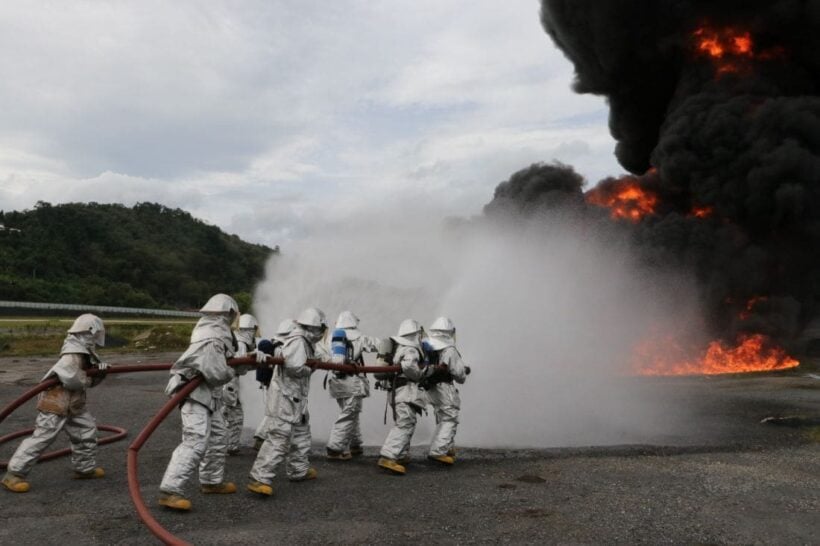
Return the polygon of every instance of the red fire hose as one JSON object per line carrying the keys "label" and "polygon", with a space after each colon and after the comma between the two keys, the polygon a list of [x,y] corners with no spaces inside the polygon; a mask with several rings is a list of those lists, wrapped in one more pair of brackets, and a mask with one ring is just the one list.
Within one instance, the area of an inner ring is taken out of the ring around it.
{"label": "red fire hose", "polygon": [[[152,515],[145,503],[141,494],[138,475],[138,452],[156,429],[164,420],[201,382],[201,378],[195,378],[174,394],[144,428],[130,445],[127,452],[127,474],[130,495],[138,515],[143,522],[153,534],[167,545],[180,546],[185,546],[189,544],[171,533],[160,524]],[[400,371],[400,366],[357,366],[315,361],[309,361],[308,365],[313,368],[337,371],[348,373],[388,373]],[[229,359],[228,365],[232,366],[249,365],[257,367],[256,359],[252,357]],[[284,359],[268,357],[267,362],[272,365],[284,365]]]}
{"label": "red fire hose", "polygon": [[[41,392],[57,384],[58,379],[49,379],[40,383],[11,402],[0,411],[0,424],[18,408]],[[117,374],[134,372],[168,370],[172,364],[161,364],[116,366],[109,367],[105,373]],[[98,440],[100,445],[116,442],[126,437],[128,430],[110,425],[98,425],[97,429],[116,433]],[[35,429],[29,428],[11,433],[0,437],[0,445],[17,438],[31,434]],[[69,454],[71,449],[67,448],[44,454],[37,460],[41,462],[51,460]],[[98,375],[99,370],[91,369],[85,371],[89,376]],[[6,469],[8,461],[0,461],[0,469]]]}
{"label": "red fire hose", "polygon": [[[195,377],[174,394],[143,429],[127,449],[127,476],[130,495],[138,515],[152,533],[167,545],[184,545],[188,544],[165,529],[153,517],[147,507],[141,494],[138,478],[138,452],[155,430],[164,420],[201,382],[201,378]],[[357,366],[316,361],[309,361],[308,365],[314,369],[321,369],[349,373],[394,373],[400,371],[400,366]],[[0,411],[0,423],[25,402],[57,383],[57,379],[50,379],[42,382],[13,401]],[[132,366],[113,366],[108,368],[105,373],[122,373],[169,370],[172,364],[153,364]],[[99,444],[107,444],[124,438],[128,433],[125,429],[109,425],[98,425],[98,429],[117,433],[99,440]],[[229,366],[257,366],[256,359],[252,357],[229,359]],[[0,444],[31,433],[34,429],[26,429],[0,437]],[[40,461],[49,460],[70,453],[69,448],[45,454],[40,457]],[[284,359],[268,357],[268,365],[284,365]],[[97,375],[100,370],[87,370],[88,375]],[[6,467],[7,462],[2,462],[2,468]]]}

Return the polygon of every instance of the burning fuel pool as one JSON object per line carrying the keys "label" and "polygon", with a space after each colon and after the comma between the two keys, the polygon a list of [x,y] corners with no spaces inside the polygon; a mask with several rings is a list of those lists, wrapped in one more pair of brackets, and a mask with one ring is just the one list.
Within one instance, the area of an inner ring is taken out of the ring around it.
{"label": "burning fuel pool", "polygon": [[[192,489],[193,511],[183,515],[155,510],[156,517],[173,533],[196,544],[247,544],[265,542],[333,544],[389,543],[544,542],[609,542],[812,543],[820,533],[820,435],[816,427],[761,425],[766,417],[802,416],[810,424],[820,415],[820,381],[799,368],[773,374],[683,377],[637,377],[632,380],[649,383],[673,404],[685,403],[694,409],[688,428],[644,445],[526,450],[461,448],[455,468],[441,468],[425,461],[423,447],[414,448],[407,477],[383,476],[375,466],[377,447],[367,447],[365,457],[346,463],[328,463],[320,457],[324,447],[317,445],[311,457],[320,477],[314,482],[292,483],[277,477],[274,497],[264,501],[246,494],[202,496]],[[72,481],[66,459],[40,464],[31,472],[32,491],[16,496],[1,490],[3,521],[0,542],[22,544],[146,544],[154,540],[136,517],[127,493],[124,457],[126,443],[101,447],[99,459],[108,472],[104,480]],[[99,421],[127,427],[133,436],[162,402],[165,373],[110,377],[89,395],[89,405]],[[143,495],[153,503],[162,472],[180,433],[176,414],[158,430],[142,452],[140,474]],[[0,358],[0,404],[6,403],[36,381],[52,362],[49,358],[22,362]],[[255,454],[246,448],[241,455],[228,458],[227,477],[242,486]],[[4,422],[4,431],[30,426],[34,416],[33,407],[24,407]],[[462,427],[476,426],[469,415],[462,416]],[[0,456],[6,459],[15,445],[5,445]],[[381,404],[380,398],[370,398],[366,404]],[[327,395],[318,388],[312,396]]]}

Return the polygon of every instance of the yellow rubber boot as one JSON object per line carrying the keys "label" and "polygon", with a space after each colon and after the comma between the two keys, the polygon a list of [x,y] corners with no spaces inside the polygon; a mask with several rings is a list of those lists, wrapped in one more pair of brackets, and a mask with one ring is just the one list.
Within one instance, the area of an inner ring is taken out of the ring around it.
{"label": "yellow rubber boot", "polygon": [[103,468],[97,467],[91,471],[83,473],[75,471],[74,476],[75,479],[94,479],[101,478],[105,476],[105,472]]}
{"label": "yellow rubber boot", "polygon": [[390,471],[395,474],[404,475],[406,472],[406,468],[394,460],[382,457],[378,461],[378,466],[385,469]]}
{"label": "yellow rubber boot", "polygon": [[236,493],[237,489],[236,485],[232,482],[224,482],[219,484],[202,484],[200,489],[203,494],[231,494]]}
{"label": "yellow rubber boot", "polygon": [[427,459],[441,463],[445,465],[454,465],[455,459],[448,455],[443,455],[437,456],[429,455]]}
{"label": "yellow rubber boot", "polygon": [[270,496],[273,494],[273,490],[272,486],[259,482],[255,481],[251,481],[246,487],[248,491],[261,495]]}
{"label": "yellow rubber boot", "polygon": [[191,501],[179,495],[174,494],[162,493],[159,499],[158,503],[162,506],[172,509],[182,511],[187,511],[191,509]]}
{"label": "yellow rubber boot", "polygon": [[6,473],[2,480],[2,485],[9,491],[17,493],[23,493],[29,491],[31,485],[23,478],[11,473]]}
{"label": "yellow rubber boot", "polygon": [[295,482],[299,482],[311,480],[318,478],[318,472],[314,467],[310,467],[304,476],[295,478],[289,478],[290,481]]}

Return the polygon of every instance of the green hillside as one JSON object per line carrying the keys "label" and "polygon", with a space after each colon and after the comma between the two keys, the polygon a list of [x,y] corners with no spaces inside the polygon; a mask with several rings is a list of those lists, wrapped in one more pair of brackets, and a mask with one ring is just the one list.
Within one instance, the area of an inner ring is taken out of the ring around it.
{"label": "green hillside", "polygon": [[266,259],[278,250],[263,245],[249,244],[193,217],[187,212],[151,203],[142,203],[130,208],[117,204],[75,203],[55,206],[40,202],[34,209],[18,212],[0,212],[0,221],[5,227],[0,233],[0,300],[72,303],[136,307],[181,308],[199,308],[213,293],[224,292],[246,300],[254,285],[263,275]]}

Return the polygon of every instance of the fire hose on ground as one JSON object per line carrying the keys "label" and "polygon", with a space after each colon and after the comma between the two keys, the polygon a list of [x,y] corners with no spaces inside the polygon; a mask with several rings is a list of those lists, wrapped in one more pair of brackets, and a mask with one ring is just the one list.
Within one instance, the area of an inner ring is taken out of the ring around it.
{"label": "fire hose on ground", "polygon": [[[138,516],[153,534],[167,545],[185,545],[189,544],[168,531],[152,516],[141,495],[138,473],[138,452],[160,424],[201,382],[201,377],[195,377],[176,392],[162,407],[142,430],[127,449],[127,477],[130,496]],[[309,361],[308,365],[312,368],[353,374],[360,373],[394,373],[400,371],[400,366],[358,366],[316,361]],[[0,411],[0,423],[23,404],[41,392],[59,383],[56,379],[50,379],[40,383],[14,400]],[[112,366],[102,373],[111,374],[169,370],[172,364],[164,364]],[[97,425],[98,430],[116,433],[98,440],[101,445],[110,443],[123,439],[127,434],[127,430],[110,425]],[[228,360],[230,366],[247,366],[256,367],[257,363],[255,357],[243,357]],[[30,434],[35,429],[25,429],[0,437],[0,445],[8,441]],[[50,460],[70,453],[70,448],[43,454],[37,461]],[[268,357],[267,361],[268,365],[284,365],[284,359]],[[92,376],[102,372],[91,368],[87,373]],[[2,461],[0,468],[6,468],[8,461]]]}

